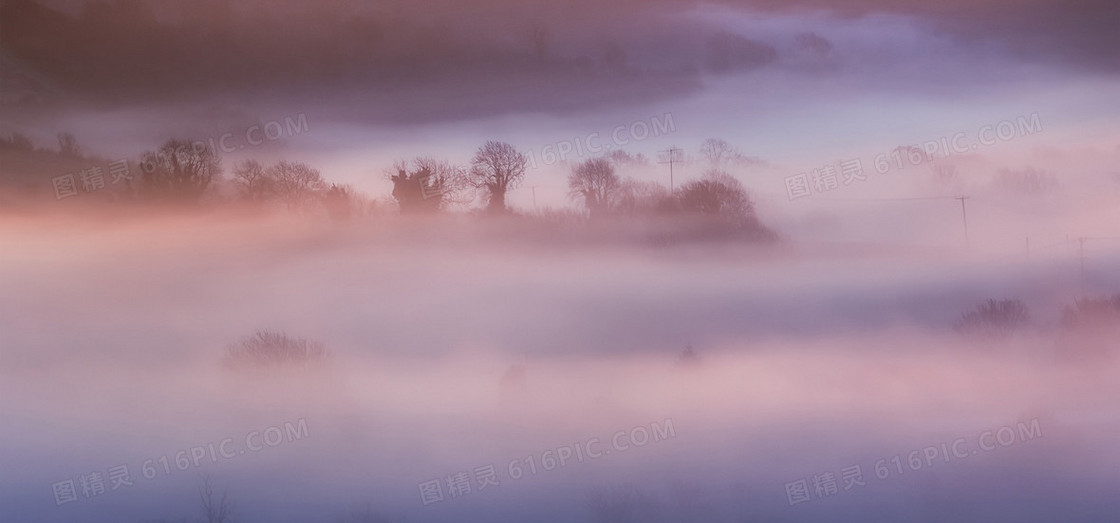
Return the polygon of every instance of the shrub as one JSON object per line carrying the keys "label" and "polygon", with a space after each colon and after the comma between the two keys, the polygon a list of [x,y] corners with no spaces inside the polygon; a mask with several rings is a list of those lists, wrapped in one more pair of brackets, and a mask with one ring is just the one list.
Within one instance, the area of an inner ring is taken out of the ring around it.
{"label": "shrub", "polygon": [[996,180],[997,188],[1015,193],[1031,195],[1045,194],[1053,191],[1060,186],[1057,180],[1051,173],[1029,167],[1020,171],[1001,169]]}
{"label": "shrub", "polygon": [[24,134],[17,132],[12,132],[7,139],[0,138],[0,148],[7,148],[25,151],[34,151],[34,146],[30,139]]}
{"label": "shrub", "polygon": [[1074,305],[1065,307],[1062,317],[1062,326],[1068,329],[1089,328],[1099,328],[1113,326],[1120,326],[1120,293],[1110,297],[1096,298],[1083,298],[1075,300]]}
{"label": "shrub", "polygon": [[990,299],[974,308],[975,310],[964,313],[955,326],[956,331],[965,335],[1000,338],[1009,336],[1029,324],[1030,320],[1027,306],[1021,300],[1006,299],[1000,300]]}
{"label": "shrub", "polygon": [[268,368],[297,365],[305,365],[324,361],[329,356],[324,346],[320,343],[301,338],[291,337],[284,333],[264,330],[244,339],[228,348],[225,361],[228,366],[235,369],[256,368]]}
{"label": "shrub", "polygon": [[701,363],[701,357],[697,351],[689,344],[678,356],[676,363],[679,368],[691,368],[698,367]]}

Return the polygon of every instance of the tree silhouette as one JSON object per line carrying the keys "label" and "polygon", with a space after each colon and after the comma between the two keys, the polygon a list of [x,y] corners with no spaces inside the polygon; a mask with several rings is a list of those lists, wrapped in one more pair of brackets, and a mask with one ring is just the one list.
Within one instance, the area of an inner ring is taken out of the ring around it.
{"label": "tree silhouette", "polygon": [[611,162],[603,158],[597,158],[582,162],[574,167],[568,178],[569,193],[572,198],[582,198],[592,218],[598,217],[608,212],[618,196],[618,192],[621,182],[615,171]]}
{"label": "tree silhouette", "polygon": [[228,490],[223,491],[219,498],[215,498],[210,478],[207,476],[203,476],[202,483],[199,487],[199,492],[202,511],[207,523],[228,523],[234,510],[234,505],[229,496]]}
{"label": "tree silhouette", "polygon": [[320,192],[326,188],[320,172],[306,164],[297,162],[282,161],[268,169],[267,173],[272,182],[276,194],[287,206],[290,211],[299,211]]}
{"label": "tree silhouette", "polygon": [[1042,195],[1053,191],[1059,187],[1058,179],[1048,172],[1032,167],[1028,167],[1022,170],[1000,169],[995,183],[998,188],[1012,193],[1027,195]]}
{"label": "tree silhouette", "polygon": [[198,202],[212,183],[221,176],[221,160],[210,147],[203,142],[173,139],[164,143],[157,151],[144,153],[141,160],[142,175],[139,190],[141,196],[151,199],[185,202]]}
{"label": "tree silhouette", "polygon": [[931,180],[934,188],[941,194],[958,194],[963,191],[963,181],[956,166],[943,158],[934,158],[928,161],[931,174]]}
{"label": "tree silhouette", "polygon": [[454,199],[453,195],[461,191],[466,182],[467,175],[464,169],[447,161],[443,161],[428,157],[417,157],[412,162],[398,161],[394,166],[396,172],[390,178],[394,185],[392,196],[397,200],[402,214],[425,213],[437,212]]}
{"label": "tree silhouette", "polygon": [[605,155],[616,167],[633,166],[646,166],[650,164],[650,160],[644,155],[640,153],[633,154],[621,149],[616,149]]}
{"label": "tree silhouette", "polygon": [[7,139],[0,140],[0,146],[11,149],[27,151],[34,151],[34,146],[30,139],[24,134],[17,132],[12,132]]}
{"label": "tree silhouette", "polygon": [[1061,322],[1062,326],[1067,329],[1109,327],[1120,327],[1120,294],[1116,294],[1110,297],[1093,298],[1089,297],[1075,299],[1074,305],[1066,307],[1063,312]]}
{"label": "tree silhouette", "polygon": [[682,211],[708,217],[716,218],[737,226],[755,225],[757,221],[752,203],[745,189],[739,181],[725,172],[713,169],[706,172],[701,179],[687,182],[681,187],[678,193],[679,204]]}
{"label": "tree silhouette", "polygon": [[351,219],[353,212],[353,191],[350,187],[333,184],[325,191],[323,197],[323,202],[329,216],[336,221],[345,221]]}
{"label": "tree silhouette", "polygon": [[626,215],[651,215],[656,213],[660,210],[674,205],[669,204],[671,197],[667,188],[655,182],[637,180],[632,178],[626,178],[621,181],[617,193],[616,210],[620,213]]}
{"label": "tree silhouette", "polygon": [[484,188],[487,192],[487,210],[492,213],[499,214],[507,212],[506,201],[506,194],[508,190],[514,188],[523,180],[528,160],[526,156],[518,151],[508,143],[496,141],[488,141],[477,150],[472,162],[470,177],[471,184],[478,188]]}
{"label": "tree silhouette", "polygon": [[76,139],[71,133],[58,133],[57,138],[59,145],[59,153],[63,156],[75,158],[81,157],[82,152],[81,148],[78,144]]}
{"label": "tree silhouette", "polygon": [[757,165],[765,163],[762,159],[756,156],[748,156],[725,140],[714,138],[709,138],[702,143],[698,153],[708,162],[712,168],[719,168],[731,165],[746,166]]}
{"label": "tree silhouette", "polygon": [[1120,336],[1120,293],[1107,297],[1085,297],[1076,299],[1073,305],[1067,306],[1062,313],[1060,324],[1062,329],[1059,345],[1065,353],[1085,357],[1104,357],[1115,356],[1120,348],[1116,341]]}
{"label": "tree silhouette", "polygon": [[268,175],[264,166],[257,161],[249,159],[238,163],[233,170],[233,181],[238,188],[242,198],[248,201],[260,203],[270,198],[274,190],[273,180]]}
{"label": "tree silhouette", "polygon": [[717,167],[724,163],[733,159],[738,153],[730,143],[723,139],[709,138],[704,141],[700,148],[700,153],[713,167]]}

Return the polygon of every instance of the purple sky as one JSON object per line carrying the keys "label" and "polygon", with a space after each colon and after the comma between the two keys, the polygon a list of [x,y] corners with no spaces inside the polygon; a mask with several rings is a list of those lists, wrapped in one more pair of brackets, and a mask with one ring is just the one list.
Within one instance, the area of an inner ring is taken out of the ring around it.
{"label": "purple sky", "polygon": [[[501,139],[538,154],[545,146],[672,114],[674,132],[615,146],[651,157],[673,144],[693,154],[705,137],[722,137],[775,169],[735,172],[754,192],[779,193],[782,176],[839,159],[877,153],[1019,117],[1040,114],[1049,146],[1099,146],[1115,154],[1120,99],[1120,38],[1115,30],[1120,8],[1115,1],[938,2],[884,1],[846,2],[842,8],[824,0],[699,2],[687,0],[596,2],[495,1],[267,2],[250,0],[86,3],[74,0],[3,2],[4,132],[18,130],[47,145],[57,131],[70,130],[90,149],[112,156],[135,156],[171,136],[218,137],[230,131],[239,136],[254,124],[305,114],[309,131],[234,156],[279,156],[311,162],[331,178],[377,194],[388,190],[382,171],[394,159],[424,154],[464,161],[484,139]],[[526,181],[548,205],[564,205],[564,167],[535,169]],[[980,152],[993,157],[1010,157],[1039,144],[1025,141]],[[528,190],[510,196],[524,206]]]}

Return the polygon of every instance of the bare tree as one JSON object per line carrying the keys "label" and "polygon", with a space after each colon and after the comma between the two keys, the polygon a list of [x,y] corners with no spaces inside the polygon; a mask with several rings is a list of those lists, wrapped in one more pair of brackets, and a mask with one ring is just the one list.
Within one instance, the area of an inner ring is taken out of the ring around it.
{"label": "bare tree", "polygon": [[224,490],[219,498],[215,499],[215,495],[213,489],[209,476],[202,476],[202,484],[199,488],[199,492],[203,513],[207,523],[228,523],[234,510],[234,503],[230,500],[228,489]]}
{"label": "bare tree", "polygon": [[518,151],[508,143],[496,141],[488,141],[478,149],[473,159],[470,174],[471,184],[478,188],[486,188],[488,201],[487,210],[493,213],[507,213],[506,200],[507,191],[517,186],[524,178],[528,160],[526,156]]}
{"label": "bare tree", "polygon": [[268,169],[268,177],[272,179],[276,193],[291,211],[298,211],[309,201],[321,191],[326,190],[326,185],[319,171],[306,164],[297,162],[282,161]]}
{"label": "bare tree", "polygon": [[76,138],[70,133],[64,133],[66,132],[57,134],[57,138],[59,145],[59,151],[62,156],[64,156],[76,158],[81,156],[82,152],[81,148],[78,144]]}
{"label": "bare tree", "polygon": [[655,182],[637,180],[632,178],[626,178],[621,181],[617,192],[618,194],[615,207],[618,212],[627,215],[638,215],[653,214],[665,206],[670,197],[669,192],[667,188]]}
{"label": "bare tree", "polygon": [[704,141],[700,148],[700,153],[713,167],[717,167],[724,163],[732,160],[739,152],[729,143],[723,139],[709,138]]}
{"label": "bare tree", "polygon": [[616,199],[621,182],[615,171],[611,162],[603,158],[597,158],[582,162],[574,167],[568,178],[569,193],[572,198],[582,198],[592,218],[600,216],[608,211]]}
{"label": "bare tree", "polygon": [[1000,189],[1024,195],[1042,195],[1053,191],[1060,186],[1055,176],[1045,171],[1032,167],[1028,167],[1021,170],[1001,169],[995,181],[996,186]]}
{"label": "bare tree", "polygon": [[631,154],[624,150],[620,149],[617,149],[607,154],[604,156],[614,163],[616,167],[633,166],[646,166],[650,164],[650,160],[641,153]]}
{"label": "bare tree", "polygon": [[712,168],[719,168],[731,165],[746,166],[765,164],[764,160],[756,156],[747,156],[724,139],[709,138],[703,142],[699,150],[701,157],[708,161]]}
{"label": "bare tree", "polygon": [[935,189],[943,194],[956,194],[961,192],[963,185],[956,166],[943,159],[934,158],[928,161],[930,167],[932,183]]}
{"label": "bare tree", "polygon": [[244,160],[236,165],[233,171],[233,180],[244,199],[254,202],[262,202],[268,199],[275,189],[274,181],[269,175],[264,166],[255,160]]}
{"label": "bare tree", "polygon": [[212,183],[221,176],[221,161],[212,149],[202,141],[174,140],[166,141],[157,151],[144,153],[141,160],[141,175],[140,194],[148,198],[189,202],[198,202]]}

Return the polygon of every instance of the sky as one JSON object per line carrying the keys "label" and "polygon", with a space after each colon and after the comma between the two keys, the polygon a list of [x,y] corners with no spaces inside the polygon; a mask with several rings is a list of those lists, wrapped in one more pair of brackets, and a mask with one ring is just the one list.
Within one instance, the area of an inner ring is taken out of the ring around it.
{"label": "sky", "polygon": [[[245,1],[91,2],[5,1],[2,39],[5,80],[4,131],[19,131],[47,144],[63,129],[106,156],[136,155],[175,135],[209,140],[231,132],[244,145],[246,131],[255,124],[305,117],[307,128],[238,152],[231,157],[283,156],[313,163],[328,177],[376,194],[388,192],[383,170],[396,159],[426,154],[464,162],[485,139],[505,140],[533,152],[671,115],[675,130],[643,139],[604,140],[611,146],[656,159],[659,152],[675,145],[694,155],[704,138],[722,138],[774,168],[733,173],[759,192],[780,192],[782,177],[842,158],[881,153],[891,149],[1038,114],[1048,144],[1066,150],[1089,146],[1115,155],[1120,40],[1113,31],[1120,7],[1108,0],[998,2],[824,1],[622,1],[351,2]],[[565,165],[539,165],[527,178],[547,205],[565,206]],[[1011,165],[1037,142],[989,148],[980,154]],[[668,175],[651,169],[642,176],[665,183]],[[530,196],[524,189],[510,197],[523,206]],[[565,154],[573,162],[592,155]]]}

